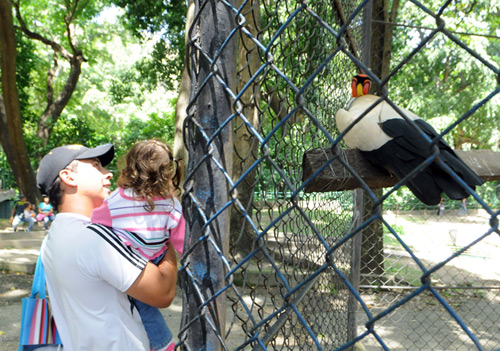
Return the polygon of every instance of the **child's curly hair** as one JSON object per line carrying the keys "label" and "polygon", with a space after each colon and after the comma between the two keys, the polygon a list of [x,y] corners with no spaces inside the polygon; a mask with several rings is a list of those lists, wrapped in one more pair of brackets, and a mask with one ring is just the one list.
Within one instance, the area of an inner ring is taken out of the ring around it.
{"label": "child's curly hair", "polygon": [[147,211],[151,211],[155,208],[153,197],[158,196],[165,198],[172,198],[180,193],[181,166],[180,161],[174,159],[172,148],[160,141],[156,139],[137,142],[125,156],[125,163],[124,167],[121,171],[117,182],[118,186],[125,189],[131,188],[139,198],[144,199],[147,203],[145,207]]}

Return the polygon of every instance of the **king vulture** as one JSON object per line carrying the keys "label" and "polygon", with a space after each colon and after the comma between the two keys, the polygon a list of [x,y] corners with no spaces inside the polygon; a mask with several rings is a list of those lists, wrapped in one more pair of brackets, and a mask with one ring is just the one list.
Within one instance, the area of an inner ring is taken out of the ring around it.
{"label": "king vulture", "polygon": [[[432,153],[429,142],[386,101],[382,101],[373,108],[345,134],[344,139],[348,147],[357,149],[373,164],[384,167],[398,178],[401,179],[425,161]],[[440,202],[443,191],[450,199],[461,200],[469,196],[468,192],[449,174],[437,162],[433,162],[405,183],[418,199],[428,205],[436,205]],[[340,109],[336,114],[336,123],[338,128],[341,133],[378,100],[378,96],[368,94],[371,83],[367,75],[361,74],[354,77],[352,84],[353,98],[346,109]],[[473,189],[477,185],[481,185],[484,181],[461,160],[445,141],[441,139],[437,144],[439,151],[439,158],[446,164]],[[432,140],[438,136],[432,126],[407,109],[399,108],[407,117],[415,122],[416,126]]]}

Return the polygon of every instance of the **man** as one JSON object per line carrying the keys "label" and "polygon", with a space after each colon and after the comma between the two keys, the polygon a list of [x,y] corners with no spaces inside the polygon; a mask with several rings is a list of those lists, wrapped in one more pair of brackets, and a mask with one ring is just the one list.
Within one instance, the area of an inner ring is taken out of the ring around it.
{"label": "man", "polygon": [[99,207],[110,193],[111,173],[104,168],[114,157],[114,146],[104,145],[91,149],[78,145],[57,147],[42,159],[37,175],[38,186],[43,194],[48,194],[51,202],[58,212],[45,241],[42,245],[41,252],[52,309],[65,351],[78,350],[150,350],[148,339],[139,315],[128,300],[130,296],[156,307],[168,307],[174,298],[177,275],[176,253],[169,247],[164,259],[157,266],[135,254],[109,228],[96,224],[89,224],[89,219],[94,208]]}
{"label": "man", "polygon": [[9,221],[13,226],[13,231],[16,232],[18,225],[22,222],[28,223],[28,231],[32,231],[35,221],[35,219],[31,216],[25,216],[25,211],[30,205],[25,195],[20,195],[20,199],[15,205],[12,210],[11,215]]}

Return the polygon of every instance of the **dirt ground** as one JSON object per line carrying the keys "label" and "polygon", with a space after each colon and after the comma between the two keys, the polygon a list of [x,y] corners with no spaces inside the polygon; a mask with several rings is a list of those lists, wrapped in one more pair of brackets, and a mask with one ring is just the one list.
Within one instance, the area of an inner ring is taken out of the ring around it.
{"label": "dirt ground", "polygon": [[[498,253],[500,249],[500,237],[496,232],[488,233],[490,216],[484,211],[469,211],[468,216],[461,216],[458,211],[446,211],[442,218],[434,213],[414,212],[408,213],[384,212],[384,218],[396,231],[425,268],[432,271],[430,278],[433,285],[452,311],[448,311],[443,303],[427,291],[412,299],[378,321],[375,328],[391,350],[441,350],[446,351],[457,350],[480,350],[458,324],[453,314],[459,317],[476,337],[483,350],[500,350],[500,257]],[[420,285],[421,270],[407,252],[395,240],[385,248],[385,257],[391,264],[397,278],[413,282],[416,287]],[[363,298],[375,315],[409,295],[412,290],[394,290],[370,292],[366,290]],[[380,344],[371,336],[363,341],[367,351],[381,350]],[[367,329],[361,327],[367,319],[366,315],[358,310],[358,334]],[[465,247],[470,247],[455,258],[453,254]]]}
{"label": "dirt ground", "polygon": [[[29,296],[30,293],[33,276],[28,274],[12,273],[0,271],[0,351],[16,351],[18,348],[21,314],[21,301],[23,297]],[[167,309],[162,309],[162,313],[167,321],[174,335],[177,335],[181,319],[182,303],[181,291],[178,288],[174,303]]]}
{"label": "dirt ground", "polygon": [[21,299],[29,295],[31,287],[33,276],[31,275],[19,273],[11,273],[0,271],[0,350],[5,351],[12,351],[17,350],[19,337],[19,326],[21,314]]}

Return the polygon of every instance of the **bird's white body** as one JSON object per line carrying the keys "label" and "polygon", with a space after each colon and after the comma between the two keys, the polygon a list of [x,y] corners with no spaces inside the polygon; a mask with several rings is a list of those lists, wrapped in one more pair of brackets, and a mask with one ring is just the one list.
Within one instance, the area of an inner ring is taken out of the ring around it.
{"label": "bird's white body", "polygon": [[[362,151],[371,151],[379,148],[393,139],[384,132],[380,124],[390,119],[404,119],[396,110],[385,101],[381,101],[357,123],[349,131],[343,138],[348,147],[358,149]],[[341,133],[360,116],[365,111],[375,104],[379,97],[374,95],[365,95],[353,99],[348,110],[340,109],[336,114],[336,125]],[[410,111],[403,108],[399,109],[409,118],[413,120],[419,119],[419,117]]]}
{"label": "bird's white body", "polygon": [[[346,110],[342,109],[336,113],[336,123],[340,132],[345,131],[350,125],[354,126],[344,135],[344,140],[348,147],[358,149],[373,164],[384,167],[400,179],[406,178],[405,185],[424,203],[428,205],[435,205],[439,203],[443,192],[451,199],[460,200],[468,196],[469,192],[450,174],[445,170],[439,162],[433,162],[411,178],[406,179],[407,175],[427,160],[431,158],[435,152],[439,152],[439,160],[449,167],[472,188],[483,183],[482,179],[463,162],[450,147],[429,124],[410,111],[398,107],[405,116],[415,122],[416,129],[398,112],[386,101],[377,102],[379,97],[372,95],[362,95],[354,99]],[[432,148],[429,140],[439,138],[436,147]],[[368,111],[358,122],[357,119],[366,111]]]}

